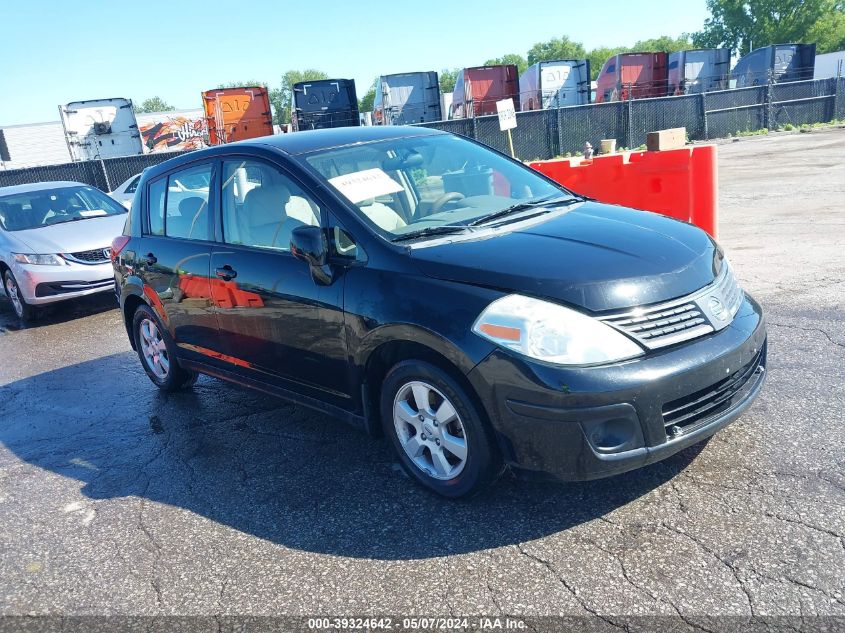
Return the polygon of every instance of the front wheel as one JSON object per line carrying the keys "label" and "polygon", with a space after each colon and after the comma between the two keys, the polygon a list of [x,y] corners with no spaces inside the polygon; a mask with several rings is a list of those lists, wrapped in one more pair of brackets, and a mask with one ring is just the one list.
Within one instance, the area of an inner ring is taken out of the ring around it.
{"label": "front wheel", "polygon": [[18,318],[25,322],[34,319],[37,313],[35,307],[26,302],[14,276],[10,270],[6,270],[3,279],[5,291],[12,305],[14,311]]}
{"label": "front wheel", "polygon": [[143,367],[145,371],[154,384],[164,391],[175,391],[192,386],[196,382],[197,374],[182,368],[179,364],[176,356],[175,345],[153,311],[148,306],[140,306],[136,311],[133,318],[133,331],[137,351]]}
{"label": "front wheel", "polygon": [[448,374],[434,365],[420,361],[404,361],[393,367],[384,380],[381,396],[381,412],[384,430],[394,447],[404,470],[414,479],[426,487],[443,496],[454,498],[472,495],[491,483],[501,471],[501,460],[492,435],[466,391]]}

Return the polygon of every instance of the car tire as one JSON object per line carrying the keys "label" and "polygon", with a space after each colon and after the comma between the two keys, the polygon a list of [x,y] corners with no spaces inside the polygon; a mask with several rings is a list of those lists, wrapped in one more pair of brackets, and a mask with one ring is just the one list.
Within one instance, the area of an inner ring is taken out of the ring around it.
{"label": "car tire", "polygon": [[388,373],[383,382],[380,401],[380,410],[384,432],[393,446],[405,472],[418,483],[444,497],[455,498],[471,496],[492,483],[502,471],[502,461],[492,433],[472,399],[463,387],[446,372],[432,364],[417,360],[399,362]]}
{"label": "car tire", "polygon": [[152,382],[163,391],[172,392],[191,387],[197,381],[198,373],[180,367],[176,350],[176,346],[154,311],[146,305],[138,306],[133,316],[133,335],[137,352],[143,368]]}
{"label": "car tire", "polygon": [[23,322],[28,322],[34,320],[38,313],[37,308],[27,303],[23,296],[19,286],[11,270],[6,270],[3,277],[4,290],[12,305],[13,310],[18,317]]}

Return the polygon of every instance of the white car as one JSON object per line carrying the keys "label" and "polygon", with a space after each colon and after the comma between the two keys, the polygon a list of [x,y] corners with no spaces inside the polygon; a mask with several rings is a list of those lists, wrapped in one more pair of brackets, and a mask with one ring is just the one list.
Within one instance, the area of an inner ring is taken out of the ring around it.
{"label": "white car", "polygon": [[36,315],[38,306],[101,292],[113,292],[115,285],[110,257],[112,240],[123,233],[127,210],[98,189],[79,182],[45,182],[0,188],[0,273],[5,291],[17,316],[25,321]]}
{"label": "white car", "polygon": [[[108,195],[113,199],[123,205],[126,209],[130,209],[141,175],[140,173],[128,179]],[[202,191],[203,187],[207,190],[209,183],[198,177],[194,178],[186,182],[175,180],[170,184],[169,191],[172,193],[178,193],[182,194],[189,193],[195,195]]]}
{"label": "white car", "polygon": [[131,205],[141,174],[138,174],[131,177],[125,181],[113,191],[108,194],[111,198],[123,205],[126,209],[130,209]]}

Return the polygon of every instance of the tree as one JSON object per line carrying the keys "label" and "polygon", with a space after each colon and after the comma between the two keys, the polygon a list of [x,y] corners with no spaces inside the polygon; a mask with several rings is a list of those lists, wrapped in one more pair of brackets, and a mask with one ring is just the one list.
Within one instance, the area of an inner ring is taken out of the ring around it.
{"label": "tree", "polygon": [[638,51],[647,52],[653,51],[657,52],[662,51],[669,53],[688,49],[692,48],[692,43],[688,34],[683,34],[675,39],[670,36],[662,36],[655,38],[639,41],[635,43],[629,52],[634,52]]}
{"label": "tree", "polygon": [[274,123],[280,125],[290,123],[291,119],[291,105],[293,93],[293,85],[300,82],[320,80],[329,78],[327,74],[321,71],[313,69],[300,70],[289,70],[282,76],[280,87],[270,91],[269,96],[274,113],[273,118]]}
{"label": "tree", "polygon": [[810,30],[808,37],[808,42],[817,42],[817,53],[824,53],[833,52],[845,50],[845,1],[836,3],[834,10],[820,18]]}
{"label": "tree", "polygon": [[448,93],[453,92],[457,77],[457,76],[461,69],[442,69],[438,75],[441,93]]}
{"label": "tree", "polygon": [[359,100],[359,112],[371,112],[374,108],[374,102],[376,91],[376,87],[380,78],[377,77],[368,90]]}
{"label": "tree", "polygon": [[163,112],[175,110],[175,107],[167,103],[161,97],[156,96],[143,100],[139,105],[134,105],[134,109],[136,113],[146,113]]}
{"label": "tree", "polygon": [[553,38],[546,42],[541,42],[537,43],[529,49],[527,59],[528,66],[538,62],[565,59],[582,59],[586,57],[586,51],[582,43],[573,41],[567,36],[563,36],[558,38]]}
{"label": "tree", "polygon": [[508,65],[512,64],[516,66],[519,74],[522,74],[528,66],[526,58],[519,54],[514,54],[512,53],[501,56],[502,57],[487,60],[483,65]]}
{"label": "tree", "polygon": [[755,48],[781,43],[811,43],[814,36],[823,36],[829,38],[818,47],[821,52],[829,46],[836,46],[838,35],[840,42],[845,33],[845,23],[842,16],[845,11],[845,3],[841,0],[707,0],[707,6],[712,16],[706,19],[702,31],[693,35],[693,45],[701,47],[727,47],[741,55],[746,54]]}
{"label": "tree", "polygon": [[250,81],[244,81],[240,82],[236,81],[222,83],[217,86],[218,89],[249,87],[257,86],[266,88],[267,84],[266,82],[257,80],[252,80]]}

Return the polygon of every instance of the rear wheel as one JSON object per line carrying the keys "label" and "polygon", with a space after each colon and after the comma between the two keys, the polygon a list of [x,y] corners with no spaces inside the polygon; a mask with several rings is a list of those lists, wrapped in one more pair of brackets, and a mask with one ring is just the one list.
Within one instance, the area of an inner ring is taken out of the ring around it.
{"label": "rear wheel", "polygon": [[479,412],[466,392],[456,381],[440,368],[422,361],[405,361],[393,367],[383,382],[381,398],[381,412],[384,430],[394,447],[404,470],[419,483],[443,496],[454,498],[475,494],[494,480],[501,470],[501,461],[490,431],[484,423]]}
{"label": "rear wheel", "polygon": [[14,276],[10,270],[6,270],[3,277],[5,291],[11,303],[15,314],[24,322],[34,319],[37,313],[37,309],[26,302]]}
{"label": "rear wheel", "polygon": [[136,348],[143,367],[145,371],[154,384],[164,391],[174,391],[188,387],[194,384],[197,378],[197,373],[182,368],[179,364],[177,357],[174,343],[154,312],[148,306],[140,306],[133,315],[133,334],[135,338]]}

